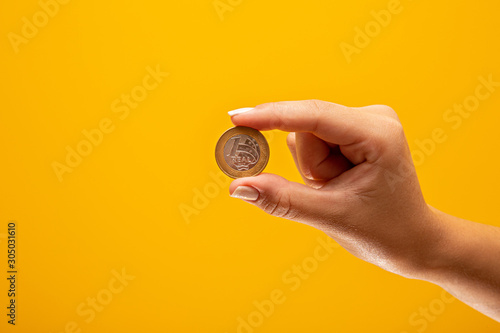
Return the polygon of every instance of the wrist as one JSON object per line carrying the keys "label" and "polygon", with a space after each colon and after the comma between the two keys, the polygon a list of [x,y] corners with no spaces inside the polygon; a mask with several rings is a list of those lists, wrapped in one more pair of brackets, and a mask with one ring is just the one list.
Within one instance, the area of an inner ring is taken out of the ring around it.
{"label": "wrist", "polygon": [[427,281],[434,283],[438,283],[444,272],[452,264],[451,253],[456,243],[453,239],[453,233],[445,214],[432,207],[427,205],[427,209],[422,217],[421,223],[423,227],[413,249],[411,249],[411,255],[408,256],[407,265],[409,273],[407,277]]}

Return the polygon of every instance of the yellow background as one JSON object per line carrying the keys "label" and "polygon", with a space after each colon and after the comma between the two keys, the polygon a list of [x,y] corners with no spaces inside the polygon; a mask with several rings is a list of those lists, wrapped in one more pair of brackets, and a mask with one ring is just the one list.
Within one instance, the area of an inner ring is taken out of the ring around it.
{"label": "yellow background", "polygon": [[[226,184],[187,224],[180,211],[182,205],[193,206],[194,193],[213,182],[209,172],[219,172],[213,156],[216,140],[231,124],[226,111],[273,101],[317,98],[352,106],[387,103],[399,113],[412,149],[416,149],[415,140],[429,138],[434,128],[443,128],[449,137],[417,168],[427,202],[451,214],[498,226],[500,88],[454,131],[443,119],[444,111],[473,94],[480,75],[500,82],[500,5],[492,1],[455,1],[401,0],[403,10],[348,63],[339,46],[341,42],[353,44],[356,26],[361,28],[374,19],[369,12],[387,8],[388,1],[300,1],[232,0],[231,10],[219,16],[211,0],[175,1],[70,1],[16,53],[7,37],[10,32],[21,34],[24,16],[30,20],[41,9],[37,1],[4,1],[0,7],[0,139],[1,167],[0,178],[1,314],[0,331],[61,333],[68,322],[76,322],[82,332],[237,332],[237,317],[246,318],[255,308],[252,302],[267,299],[274,288],[285,291],[286,299],[254,332],[417,332],[420,327],[410,324],[410,315],[440,296],[440,288],[424,282],[404,279],[365,263],[338,248],[294,293],[282,279],[283,273],[313,254],[320,232],[306,226],[268,216],[254,207],[229,197]],[[421,332],[498,332],[499,324],[455,300]],[[103,118],[111,118],[116,128],[60,183],[52,167],[54,160],[64,164],[67,146],[74,147],[85,138],[81,131],[95,129]],[[18,221],[18,314],[16,327],[6,325],[6,232],[8,220]],[[112,111],[111,103],[141,84],[149,66],[171,73],[123,121]],[[135,277],[89,324],[75,310],[89,297],[95,297],[122,268]],[[266,170],[299,181],[299,177],[287,150],[284,133],[270,133],[271,160]]]}

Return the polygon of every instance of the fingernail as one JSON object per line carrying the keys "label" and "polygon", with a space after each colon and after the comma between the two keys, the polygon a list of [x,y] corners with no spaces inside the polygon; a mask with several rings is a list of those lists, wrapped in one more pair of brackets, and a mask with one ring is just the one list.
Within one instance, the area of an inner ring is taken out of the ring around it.
{"label": "fingernail", "polygon": [[255,108],[242,108],[238,109],[231,111],[228,112],[229,116],[233,116],[239,114],[247,112],[254,109]]}
{"label": "fingernail", "polygon": [[259,191],[254,188],[250,186],[238,186],[232,194],[231,197],[250,201],[255,201],[258,199],[259,195]]}

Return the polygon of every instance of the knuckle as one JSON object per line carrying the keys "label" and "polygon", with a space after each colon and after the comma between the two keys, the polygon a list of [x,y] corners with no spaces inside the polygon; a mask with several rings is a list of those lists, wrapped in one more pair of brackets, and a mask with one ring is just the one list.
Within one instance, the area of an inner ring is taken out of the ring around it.
{"label": "knuckle", "polygon": [[311,112],[313,112],[317,119],[322,113],[323,113],[331,107],[331,103],[326,102],[321,100],[314,99],[309,101],[309,108]]}
{"label": "knuckle", "polygon": [[268,104],[272,115],[271,120],[271,128],[275,128],[281,130],[287,127],[287,118],[283,116],[285,111],[282,105],[276,102],[273,102]]}
{"label": "knuckle", "polygon": [[380,105],[379,107],[382,113],[387,116],[398,121],[399,121],[399,118],[397,113],[392,107],[385,105]]}
{"label": "knuckle", "polygon": [[321,122],[322,116],[328,108],[329,104],[323,101],[315,99],[309,101],[310,118],[315,120],[313,123],[311,130],[313,132],[317,132],[319,125],[320,120]]}
{"label": "knuckle", "polygon": [[309,100],[309,102],[312,106],[318,110],[321,110],[325,108],[328,103],[324,101],[317,99],[313,99]]}
{"label": "knuckle", "polygon": [[402,125],[400,121],[392,118],[390,120],[389,118],[385,125],[386,133],[388,139],[392,140],[404,138],[404,130]]}
{"label": "knuckle", "polygon": [[375,153],[375,156],[380,156],[385,154],[391,151],[399,151],[398,147],[401,147],[406,140],[403,127],[399,120],[395,119],[391,117],[385,117],[385,119],[380,119],[377,127],[373,129],[372,134],[369,141],[366,142],[369,150]]}
{"label": "knuckle", "polygon": [[292,207],[290,199],[290,195],[286,192],[281,190],[279,190],[272,199],[266,196],[263,200],[261,204],[262,209],[268,214],[274,216],[287,219],[293,219],[295,216],[294,211]]}

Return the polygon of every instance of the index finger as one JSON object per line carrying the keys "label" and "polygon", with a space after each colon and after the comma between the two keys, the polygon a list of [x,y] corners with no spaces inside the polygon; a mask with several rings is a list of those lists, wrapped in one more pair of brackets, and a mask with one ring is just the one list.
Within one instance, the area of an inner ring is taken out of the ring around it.
{"label": "index finger", "polygon": [[278,102],[262,104],[251,110],[246,112],[237,114],[232,116],[232,122],[237,126],[245,126],[254,128],[258,130],[270,130],[277,129],[289,132],[309,132],[326,141],[340,145],[348,145],[363,141],[368,139],[374,128],[374,123],[369,115],[355,108],[351,108],[333,103],[311,100],[313,101],[298,101]]}

